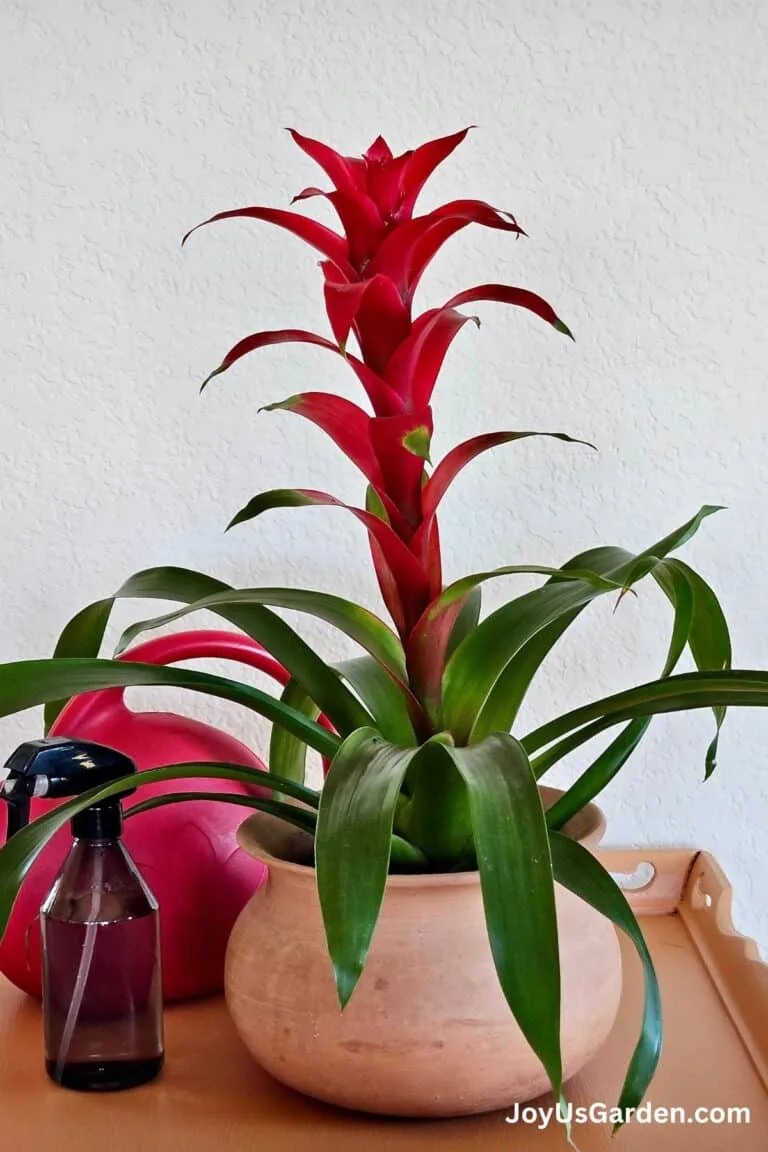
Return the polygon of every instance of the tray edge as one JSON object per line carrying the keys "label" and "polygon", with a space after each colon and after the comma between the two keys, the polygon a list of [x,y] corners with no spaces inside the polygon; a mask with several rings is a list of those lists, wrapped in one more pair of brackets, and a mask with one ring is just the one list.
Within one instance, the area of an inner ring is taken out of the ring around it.
{"label": "tray edge", "polygon": [[768,1087],[768,965],[762,961],[755,940],[736,931],[733,925],[731,913],[733,888],[712,854],[702,851],[697,854],[683,891],[678,913],[767,1091]]}
{"label": "tray edge", "polygon": [[[693,849],[662,849],[650,848],[621,849],[599,848],[596,855],[605,868],[618,880],[634,912],[641,916],[675,914],[679,909],[690,873],[700,853]],[[639,886],[633,886],[632,880],[640,870],[650,866],[650,877],[643,883],[641,875]]]}

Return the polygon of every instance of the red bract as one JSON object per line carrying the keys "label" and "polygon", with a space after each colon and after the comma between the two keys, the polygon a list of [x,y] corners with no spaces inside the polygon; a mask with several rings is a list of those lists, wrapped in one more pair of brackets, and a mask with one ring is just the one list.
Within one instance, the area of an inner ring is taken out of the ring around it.
{"label": "red bract", "polygon": [[[294,142],[324,170],[333,187],[327,190],[312,186],[297,194],[294,203],[323,197],[331,203],[340,221],[340,233],[297,213],[254,206],[217,214],[204,223],[239,217],[271,222],[303,239],[322,254],[323,290],[331,337],[295,329],[254,333],[234,346],[208,380],[258,348],[292,341],[313,344],[341,355],[353,369],[372,409],[370,415],[346,399],[326,393],[308,392],[267,407],[296,412],[320,427],[361,471],[369,485],[366,509],[349,508],[366,528],[381,592],[414,665],[408,669],[415,687],[438,684],[452,625],[463,601],[457,600],[435,617],[427,610],[442,590],[441,561],[436,508],[452,480],[466,463],[487,448],[529,435],[525,432],[490,433],[457,446],[429,476],[429,452],[432,433],[431,397],[449,345],[472,316],[459,310],[462,305],[485,300],[523,307],[566,335],[571,333],[546,301],[526,289],[488,283],[456,294],[444,306],[413,315],[413,295],[432,258],[449,238],[471,224],[524,236],[514,216],[477,199],[456,199],[416,217],[415,204],[427,179],[466,137],[468,128],[396,157],[380,136],[361,157],[347,157],[320,142],[291,131]],[[308,490],[281,490],[256,497],[234,520],[239,523],[269,508],[313,504],[342,504],[329,495]],[[353,336],[360,355],[347,351]]]}

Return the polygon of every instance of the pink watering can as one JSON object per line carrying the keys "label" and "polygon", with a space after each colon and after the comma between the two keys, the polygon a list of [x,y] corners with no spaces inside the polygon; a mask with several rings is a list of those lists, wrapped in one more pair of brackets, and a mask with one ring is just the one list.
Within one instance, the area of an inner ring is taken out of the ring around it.
{"label": "pink watering can", "polygon": [[[155,809],[126,821],[123,840],[160,904],[164,999],[178,1000],[215,992],[222,988],[224,956],[229,933],[242,907],[266,878],[266,868],[241,850],[234,835],[245,814],[241,806],[207,801],[192,801]],[[152,712],[136,713],[126,707],[122,687],[84,694],[71,700],[58,716],[50,734],[88,740],[112,747],[132,758],[140,771],[173,763],[224,761],[264,770],[264,763],[241,742],[214,727],[171,713]],[[39,908],[53,882],[72,840],[67,826],[60,830],[39,856],[25,880],[0,947],[0,970],[18,987],[36,997],[41,997]],[[166,664],[204,657],[234,660],[267,673],[283,685],[290,679],[287,671],[254,640],[228,631],[198,631],[162,637],[133,648],[121,658],[145,663]],[[252,793],[258,790],[237,781],[196,778],[146,786],[124,801],[124,809],[155,794],[189,791]],[[57,806],[55,801],[32,800],[32,819]],[[0,803],[0,838],[6,838],[6,805]]]}

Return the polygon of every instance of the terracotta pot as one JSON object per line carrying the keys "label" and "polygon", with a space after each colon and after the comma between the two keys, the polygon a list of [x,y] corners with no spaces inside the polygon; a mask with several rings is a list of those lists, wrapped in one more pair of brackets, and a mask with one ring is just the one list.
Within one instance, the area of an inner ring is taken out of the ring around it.
{"label": "terracotta pot", "polygon": [[[228,1006],[238,1032],[254,1057],[274,1078],[310,1096],[348,1108],[402,1116],[455,1116],[502,1108],[548,1091],[547,1076],[516,1025],[500,989],[489,950],[477,873],[391,876],[364,973],[344,1013],[339,1009],[325,943],[313,867],[276,857],[273,838],[251,817],[240,827],[240,845],[269,866],[269,879],[241,912],[229,940],[224,981]],[[557,904],[562,970],[562,1043],[566,1078],[575,1074],[601,1047],[615,1020],[621,992],[621,958],[613,925],[558,885]],[[591,804],[564,829],[591,849],[597,845],[605,827],[601,811]],[[543,788],[545,803],[552,803],[559,793]]]}

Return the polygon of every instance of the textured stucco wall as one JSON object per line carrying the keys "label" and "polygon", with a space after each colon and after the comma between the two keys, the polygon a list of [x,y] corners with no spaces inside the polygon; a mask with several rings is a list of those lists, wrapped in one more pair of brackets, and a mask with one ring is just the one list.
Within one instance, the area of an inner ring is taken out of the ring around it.
{"label": "textured stucco wall", "polygon": [[[273,350],[244,364],[198,399],[196,385],[235,339],[258,327],[323,327],[318,272],[310,251],[261,225],[229,224],[199,234],[182,254],[180,233],[213,211],[252,202],[285,205],[290,194],[321,178],[281,129],[288,124],[359,152],[382,130],[397,150],[473,122],[480,127],[441,172],[425,202],[470,194],[515,211],[531,239],[467,230],[445,250],[422,285],[422,306],[485,279],[522,284],[548,296],[576,331],[575,346],[524,315],[485,305],[482,332],[465,330],[450,354],[436,400],[437,455],[466,435],[494,427],[560,428],[598,443],[600,454],[543,441],[504,448],[470,468],[445,504],[442,521],[448,576],[511,562],[555,563],[597,542],[644,547],[709,501],[725,504],[684,553],[718,588],[732,624],[738,666],[768,665],[768,621],[765,610],[768,311],[768,91],[765,85],[768,8],[748,0],[449,2],[202,0],[4,0],[0,12],[0,307],[3,367],[0,391],[0,660],[46,655],[68,615],[142,566],[166,562],[199,567],[241,584],[290,582],[337,590],[376,604],[363,536],[340,512],[286,511],[223,537],[222,525],[247,497],[264,488],[305,483],[359,496],[358,477],[318,432],[285,414],[257,415],[258,406],[309,386],[356,391],[342,364],[310,350]],[[613,843],[704,846],[714,851],[735,884],[737,924],[767,944],[768,713],[742,712],[728,718],[716,777],[702,785],[703,752],[712,727],[705,714],[658,719],[640,752],[604,798]],[[670,613],[654,588],[645,586],[616,613],[604,602],[583,616],[531,696],[527,722],[657,674],[666,644]],[[260,740],[251,718],[198,700],[183,705]],[[0,723],[3,750],[38,727],[31,715]],[[341,643],[305,622],[301,626],[331,658],[346,651]],[[489,587],[486,603],[495,605],[512,584]]]}

